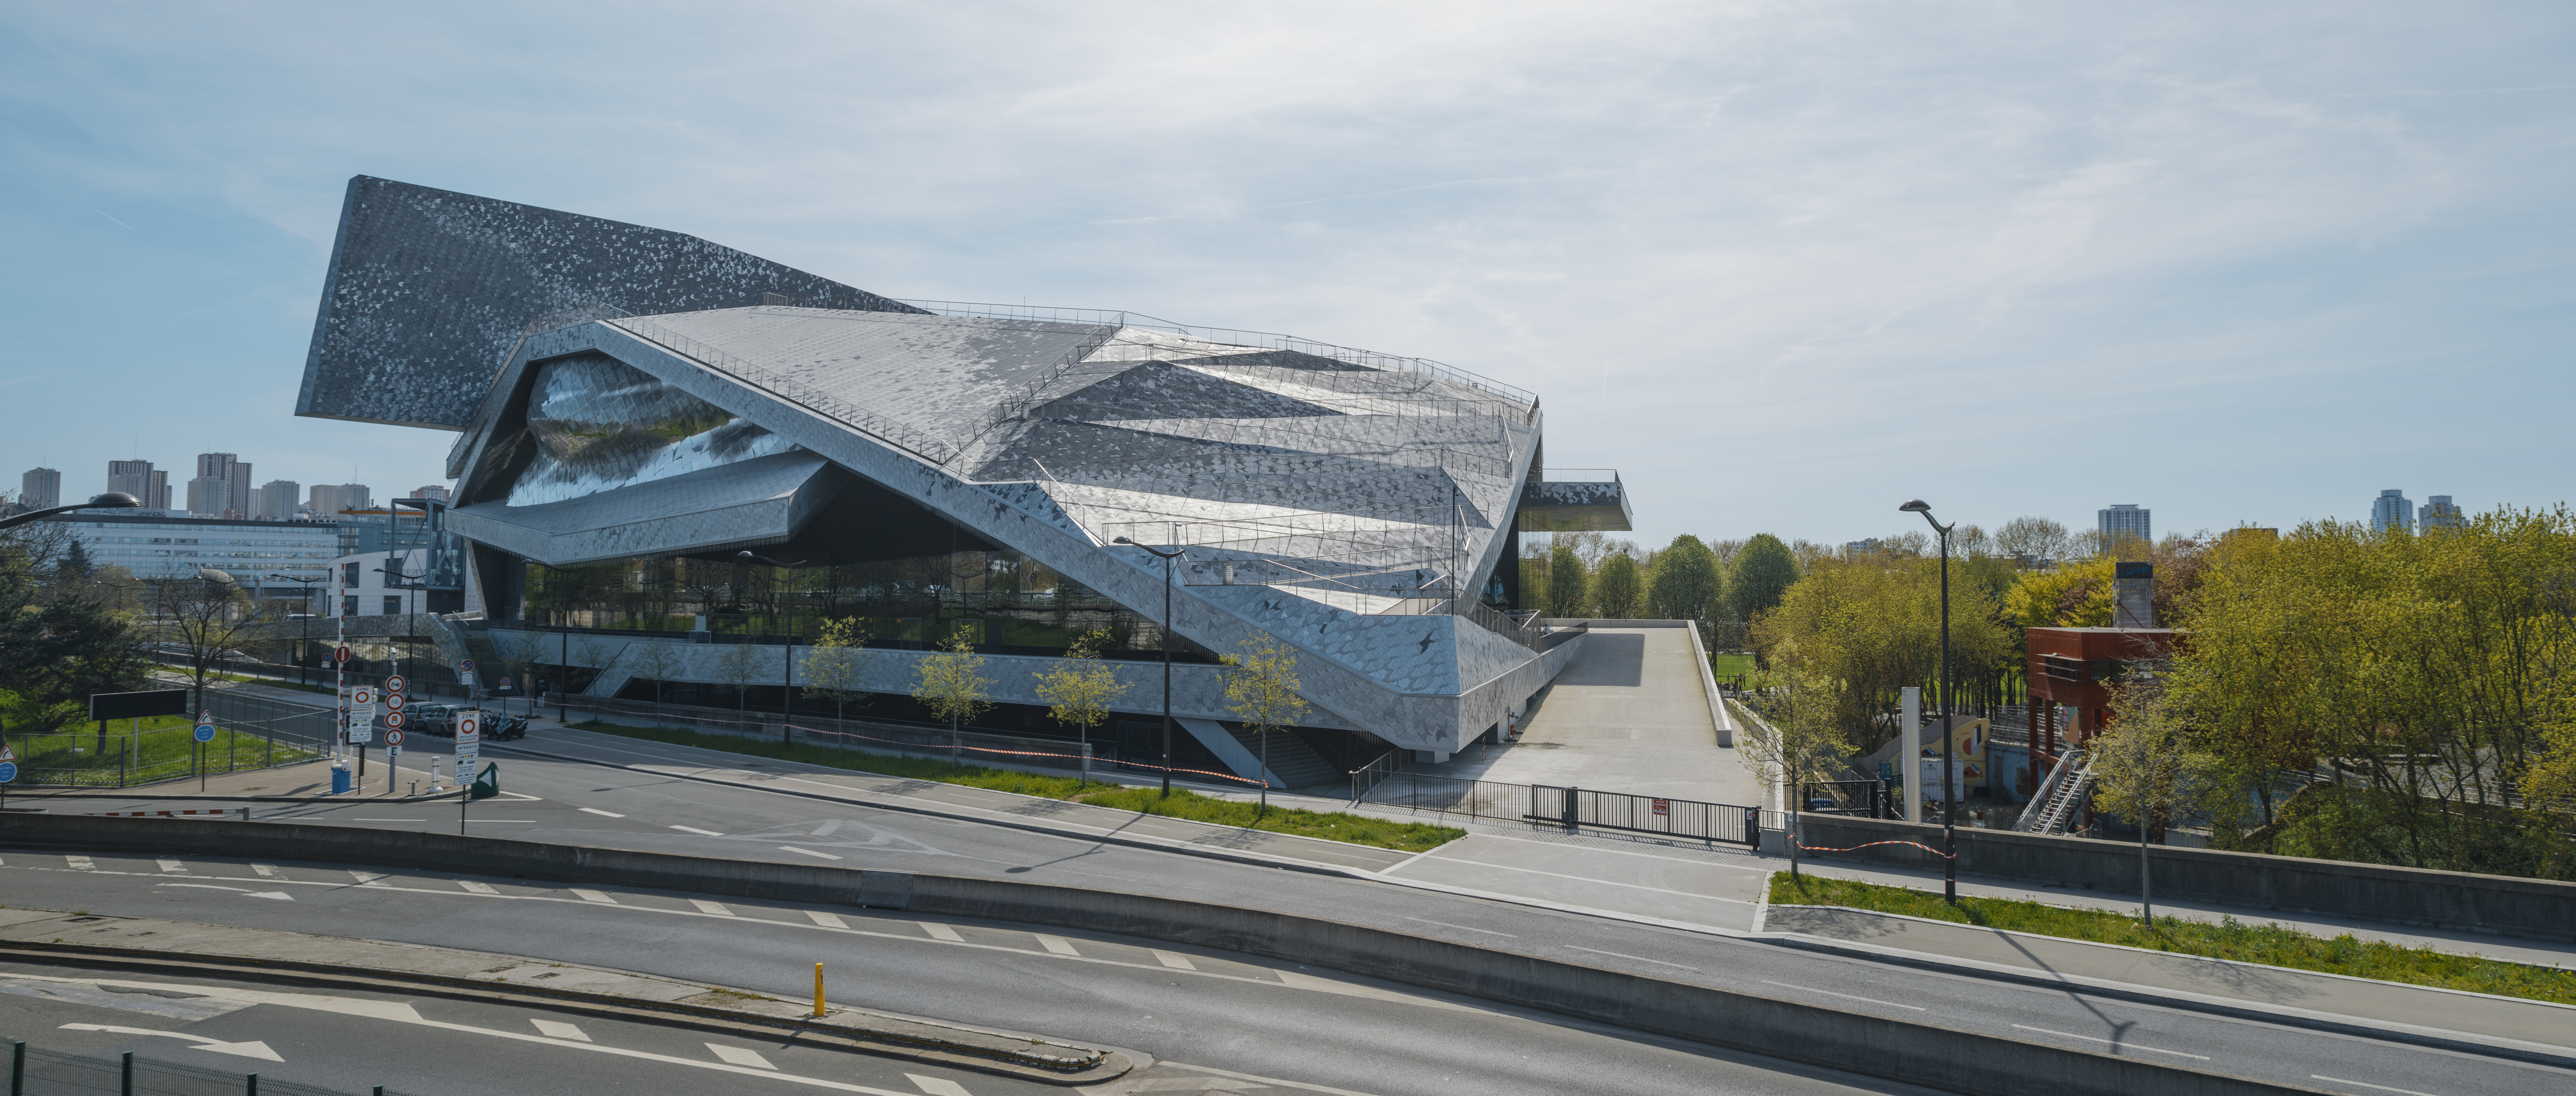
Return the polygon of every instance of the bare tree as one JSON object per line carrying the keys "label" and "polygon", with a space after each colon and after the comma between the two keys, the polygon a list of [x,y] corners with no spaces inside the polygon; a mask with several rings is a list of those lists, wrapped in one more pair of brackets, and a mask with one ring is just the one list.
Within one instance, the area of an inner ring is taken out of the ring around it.
{"label": "bare tree", "polygon": [[1999,554],[2027,559],[2035,566],[2066,559],[2074,550],[2074,542],[2065,526],[2052,520],[2034,516],[2021,516],[2008,521],[1993,534],[1994,547]]}
{"label": "bare tree", "polygon": [[157,580],[150,584],[147,602],[154,616],[152,627],[164,651],[178,655],[191,683],[194,710],[201,721],[205,716],[205,688],[220,674],[219,664],[236,650],[237,637],[262,621],[265,610],[253,604],[230,574],[210,568],[201,568],[197,577]]}
{"label": "bare tree", "polygon": [[1759,769],[1776,776],[1785,792],[1783,799],[1791,818],[1786,838],[1793,877],[1798,874],[1800,833],[1797,820],[1804,801],[1803,784],[1836,779],[1843,761],[1855,751],[1842,734],[1834,718],[1836,699],[1830,691],[1819,687],[1807,671],[1792,668],[1785,676],[1787,687],[1784,701],[1768,718],[1749,722],[1746,733],[1739,737],[1740,747]]}

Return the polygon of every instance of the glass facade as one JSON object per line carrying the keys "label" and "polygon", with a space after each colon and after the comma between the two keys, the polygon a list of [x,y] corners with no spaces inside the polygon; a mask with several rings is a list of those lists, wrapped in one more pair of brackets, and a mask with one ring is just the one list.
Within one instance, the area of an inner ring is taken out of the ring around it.
{"label": "glass facade", "polygon": [[525,420],[537,450],[533,460],[517,479],[508,496],[510,506],[527,506],[579,497],[795,449],[787,440],[603,354],[588,352],[546,362],[536,367]]}

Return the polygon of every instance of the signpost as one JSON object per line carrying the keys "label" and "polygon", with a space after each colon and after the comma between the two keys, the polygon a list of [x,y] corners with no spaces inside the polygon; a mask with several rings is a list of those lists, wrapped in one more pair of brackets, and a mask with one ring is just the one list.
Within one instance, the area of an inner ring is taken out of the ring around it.
{"label": "signpost", "polygon": [[479,752],[481,712],[476,709],[467,709],[459,712],[456,719],[455,760],[455,779],[459,791],[460,813],[459,834],[465,834],[466,806],[471,800],[471,782],[479,767]]}
{"label": "signpost", "polygon": [[192,735],[195,744],[193,748],[197,755],[197,766],[200,772],[202,794],[206,789],[206,780],[205,745],[211,742],[215,734],[216,728],[212,722],[201,722],[195,725]]}
{"label": "signpost", "polygon": [[18,773],[18,767],[16,763],[13,748],[0,743],[0,807],[5,807],[6,785],[14,780]]}
{"label": "signpost", "polygon": [[470,658],[459,660],[457,672],[460,684],[470,691],[475,685],[475,662]]}

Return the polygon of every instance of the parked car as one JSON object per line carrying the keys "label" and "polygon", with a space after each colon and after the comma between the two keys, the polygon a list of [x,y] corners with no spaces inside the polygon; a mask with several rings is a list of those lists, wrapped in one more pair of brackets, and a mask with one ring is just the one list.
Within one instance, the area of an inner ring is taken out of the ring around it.
{"label": "parked car", "polygon": [[411,731],[436,737],[453,737],[455,732],[454,721],[456,708],[450,705],[434,704],[413,704],[404,709],[406,729]]}

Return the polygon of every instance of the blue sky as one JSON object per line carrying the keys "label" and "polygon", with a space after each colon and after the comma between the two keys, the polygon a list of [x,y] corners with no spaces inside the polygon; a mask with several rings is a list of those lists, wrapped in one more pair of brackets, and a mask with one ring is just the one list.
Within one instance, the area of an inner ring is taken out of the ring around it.
{"label": "blue sky", "polygon": [[1117,308],[1440,359],[1541,393],[1552,465],[1620,467],[1647,540],[1769,532],[1837,541],[1907,528],[1893,505],[1912,495],[1988,527],[2027,512],[2082,525],[2109,502],[2152,506],[2159,532],[2363,515],[2379,488],[2454,495],[2470,509],[2569,501],[2571,348],[2576,348],[2576,9],[2565,5],[1884,3],[681,5],[135,5],[18,1],[0,12],[1,472],[62,468],[67,493],[102,490],[105,461],[140,454],[183,478],[198,451],[239,451],[260,476],[405,488],[435,480],[451,435],[290,416],[345,179],[358,172],[689,232],[891,296]]}

